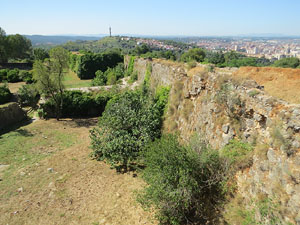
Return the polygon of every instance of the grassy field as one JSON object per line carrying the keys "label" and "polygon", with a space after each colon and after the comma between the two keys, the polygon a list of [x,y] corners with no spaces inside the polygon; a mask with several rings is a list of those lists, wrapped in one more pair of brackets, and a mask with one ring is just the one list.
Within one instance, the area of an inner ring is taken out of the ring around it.
{"label": "grassy field", "polygon": [[73,71],[69,71],[66,75],[64,81],[65,87],[68,88],[74,88],[87,87],[91,86],[91,80],[80,80],[77,75]]}
{"label": "grassy field", "polygon": [[149,213],[144,211],[135,201],[134,191],[140,188],[144,185],[140,177],[134,178],[132,173],[124,174],[118,174],[104,163],[93,160],[89,157],[90,149],[89,131],[97,122],[97,118],[93,119],[82,119],[57,121],[53,120],[44,121],[40,120],[1,135],[0,140],[0,164],[2,168],[0,172],[0,224],[31,224],[138,224],[155,224]]}
{"label": "grassy field", "polygon": [[[80,80],[76,74],[72,71],[68,71],[65,76],[64,79],[64,84],[66,88],[75,88],[86,87],[90,87],[91,85],[91,80]],[[16,93],[19,89],[21,86],[25,85],[25,82],[19,82],[15,83],[8,83],[8,86],[10,90],[12,93]],[[0,83],[1,85],[1,81]]]}

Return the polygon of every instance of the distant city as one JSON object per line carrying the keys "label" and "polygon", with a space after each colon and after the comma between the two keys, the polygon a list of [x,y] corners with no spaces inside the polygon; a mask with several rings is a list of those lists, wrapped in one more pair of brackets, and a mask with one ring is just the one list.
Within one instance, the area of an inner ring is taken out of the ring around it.
{"label": "distant city", "polygon": [[[145,44],[157,49],[170,50],[186,50],[187,47],[197,47],[206,49],[212,51],[221,51],[225,52],[232,51],[236,51],[247,56],[260,57],[258,58],[264,57],[271,60],[276,60],[289,57],[296,57],[300,58],[300,37],[226,37],[181,37],[175,36],[171,37],[155,36],[144,36],[134,37],[127,35],[129,36],[117,36],[123,41],[134,41],[138,45]],[[81,36],[54,36],[32,35],[26,35],[32,42],[33,46],[38,47],[41,45],[57,45],[65,43],[69,41],[77,42],[78,41],[96,41],[108,35],[97,36],[99,37]],[[177,41],[177,43],[168,42],[167,40]],[[181,46],[180,42],[186,44]]]}
{"label": "distant city", "polygon": [[[200,48],[202,48],[213,51],[221,51],[225,52],[232,51],[236,51],[249,56],[260,57],[258,58],[264,57],[272,60],[285,58],[290,57],[296,57],[300,58],[300,38],[277,38],[279,39],[271,38],[210,38],[175,38],[171,40],[181,41],[188,44],[195,45]],[[178,48],[171,45],[167,45],[162,41],[154,39],[138,39],[137,44],[143,43],[160,48],[168,50],[178,50]]]}

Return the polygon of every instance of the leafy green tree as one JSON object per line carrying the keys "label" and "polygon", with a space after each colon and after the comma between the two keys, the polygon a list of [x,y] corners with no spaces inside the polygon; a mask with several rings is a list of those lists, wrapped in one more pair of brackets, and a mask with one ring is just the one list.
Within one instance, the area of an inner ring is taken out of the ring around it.
{"label": "leafy green tree", "polygon": [[35,60],[39,60],[43,61],[47,58],[49,58],[49,54],[45,49],[41,48],[35,48],[33,51],[33,55]]}
{"label": "leafy green tree", "polygon": [[127,170],[128,166],[137,159],[142,149],[147,142],[151,141],[160,136],[161,114],[153,102],[139,91],[129,91],[115,97],[109,101],[103,114],[99,119],[99,128],[96,128],[91,131],[92,147],[94,151],[94,156],[99,160],[106,160],[111,164]]}
{"label": "leafy green tree", "polygon": [[277,67],[288,68],[298,68],[296,67],[300,66],[300,61],[299,59],[295,57],[290,57],[292,58],[286,58],[278,60],[274,62],[273,66]]}
{"label": "leafy green tree", "polygon": [[7,62],[8,57],[7,54],[7,47],[6,34],[4,30],[0,27],[0,63],[1,63]]}
{"label": "leafy green tree", "polygon": [[224,54],[221,52],[207,52],[206,54],[206,58],[207,62],[214,64],[223,64],[225,61]]}
{"label": "leafy green tree", "polygon": [[34,63],[33,68],[33,76],[37,83],[37,88],[40,94],[44,94],[52,99],[55,103],[55,110],[57,121],[60,118],[63,104],[63,100],[64,86],[63,84],[64,70],[68,68],[68,60],[69,58],[68,51],[61,47],[57,47],[50,50],[50,59],[46,60],[43,62],[39,60]]}
{"label": "leafy green tree", "polygon": [[26,84],[28,85],[24,85],[18,90],[17,95],[18,101],[21,105],[22,106],[29,106],[33,109],[35,109],[37,108],[37,104],[39,100],[39,96],[40,97],[36,88],[34,85],[35,84]]}
{"label": "leafy green tree", "polygon": [[194,60],[198,62],[203,62],[205,57],[205,51],[203,49],[199,48],[195,48],[191,49],[184,53],[181,57],[181,61],[186,62],[192,61]]}
{"label": "leafy green tree", "polygon": [[19,34],[15,34],[17,35],[8,35],[7,38],[7,43],[8,47],[7,54],[8,52],[8,57],[14,59],[23,59],[28,58],[31,54],[31,41],[25,37]]}
{"label": "leafy green tree", "polygon": [[142,46],[137,46],[135,50],[136,54],[139,55],[146,54],[144,53],[150,52],[150,49],[148,45],[144,44],[140,45]]}

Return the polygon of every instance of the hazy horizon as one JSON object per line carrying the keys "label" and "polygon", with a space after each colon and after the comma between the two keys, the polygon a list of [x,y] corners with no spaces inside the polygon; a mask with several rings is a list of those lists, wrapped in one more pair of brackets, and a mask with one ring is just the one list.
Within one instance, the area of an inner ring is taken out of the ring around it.
{"label": "hazy horizon", "polygon": [[0,15],[0,26],[9,34],[41,35],[62,36],[75,35],[80,36],[107,35],[109,26],[111,26],[113,35],[118,35],[127,34],[139,36],[207,36],[253,36],[253,34],[265,35],[272,34],[278,36],[300,36],[300,30],[295,28],[295,24],[300,24],[300,14],[297,12],[300,7],[300,1],[294,0],[288,0],[284,1],[276,0],[247,0],[243,1],[233,0],[221,1],[223,0],[216,0],[209,2],[202,0],[190,0],[182,1],[178,0],[161,2],[163,1],[154,0],[150,2],[142,2],[135,0],[125,2],[120,0],[105,1],[87,0],[84,3],[78,0],[72,1],[60,1],[56,0],[50,1],[27,0],[29,1],[13,0],[1,3],[2,11]]}

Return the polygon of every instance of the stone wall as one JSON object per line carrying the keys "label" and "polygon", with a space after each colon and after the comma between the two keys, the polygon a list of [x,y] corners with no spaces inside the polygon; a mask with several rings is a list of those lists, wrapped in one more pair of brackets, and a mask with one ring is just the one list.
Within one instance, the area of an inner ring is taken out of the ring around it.
{"label": "stone wall", "polygon": [[[150,81],[152,88],[162,85],[171,87],[168,114],[164,126],[165,131],[178,131],[184,140],[188,140],[196,132],[202,137],[214,148],[218,149],[224,146],[233,138],[238,138],[255,146],[252,166],[237,173],[237,180],[238,192],[247,204],[260,195],[264,195],[271,199],[275,199],[279,204],[280,220],[282,224],[300,224],[300,105],[292,104],[275,98],[266,94],[262,87],[253,80],[245,79],[240,79],[231,75],[232,69],[219,69],[209,72],[189,73],[184,65],[161,60],[151,60],[136,58],[134,66],[134,70],[138,72],[139,82],[143,81],[148,64],[152,64],[152,71]],[[258,213],[255,217],[259,220],[262,216]],[[268,220],[263,222],[268,225]],[[128,57],[124,63],[128,62]]]}
{"label": "stone wall", "polygon": [[0,130],[1,130],[10,126],[25,119],[26,118],[26,114],[17,103],[13,102],[15,103],[9,103],[4,105],[0,105]]}

